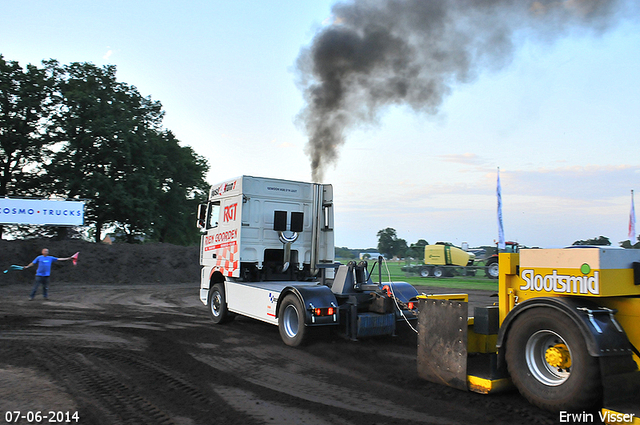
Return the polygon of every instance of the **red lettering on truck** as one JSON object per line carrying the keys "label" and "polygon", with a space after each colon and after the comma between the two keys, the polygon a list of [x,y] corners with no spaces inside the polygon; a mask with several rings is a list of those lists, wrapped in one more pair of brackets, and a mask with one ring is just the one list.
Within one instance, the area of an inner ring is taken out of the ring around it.
{"label": "red lettering on truck", "polygon": [[223,222],[235,221],[236,219],[237,203],[224,207],[223,220]]}
{"label": "red lettering on truck", "polygon": [[237,228],[229,231],[218,233],[214,235],[210,235],[205,237],[204,246],[205,244],[205,251],[208,251],[219,248],[223,245],[219,245],[222,243],[233,241],[237,238],[237,232],[238,234]]}

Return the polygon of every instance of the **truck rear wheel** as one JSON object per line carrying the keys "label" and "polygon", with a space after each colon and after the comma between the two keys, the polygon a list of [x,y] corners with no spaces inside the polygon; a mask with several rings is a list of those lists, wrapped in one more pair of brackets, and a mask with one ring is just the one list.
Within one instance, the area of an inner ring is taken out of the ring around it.
{"label": "truck rear wheel", "polygon": [[488,278],[497,279],[499,276],[499,265],[498,258],[492,257],[494,258],[489,258],[485,264],[485,273]]}
{"label": "truck rear wheel", "polygon": [[577,411],[595,407],[602,397],[602,390],[599,364],[598,359],[589,355],[583,336],[573,321],[563,313],[551,308],[534,308],[524,312],[514,322],[507,338],[505,358],[511,379],[522,395],[535,405],[546,410],[557,411],[562,410]]}
{"label": "truck rear wheel", "polygon": [[224,286],[221,282],[213,286],[210,290],[209,297],[209,311],[214,323],[219,324],[232,320],[233,316],[229,312],[227,308]]}
{"label": "truck rear wheel", "polygon": [[445,276],[445,270],[441,267],[435,267],[433,270],[433,276],[437,278],[440,278]]}
{"label": "truck rear wheel", "polygon": [[291,346],[301,346],[305,341],[308,331],[305,325],[305,311],[298,297],[292,294],[288,294],[283,300],[279,310],[278,324],[281,337],[285,344]]}

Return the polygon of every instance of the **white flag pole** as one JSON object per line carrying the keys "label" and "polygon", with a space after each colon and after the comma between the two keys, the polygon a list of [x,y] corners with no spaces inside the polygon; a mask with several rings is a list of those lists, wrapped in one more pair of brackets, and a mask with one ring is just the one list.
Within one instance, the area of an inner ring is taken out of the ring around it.
{"label": "white flag pole", "polygon": [[629,219],[628,237],[632,245],[636,243],[636,232],[635,227],[636,219],[635,215],[634,198],[634,192],[635,191],[631,190],[631,207]]}

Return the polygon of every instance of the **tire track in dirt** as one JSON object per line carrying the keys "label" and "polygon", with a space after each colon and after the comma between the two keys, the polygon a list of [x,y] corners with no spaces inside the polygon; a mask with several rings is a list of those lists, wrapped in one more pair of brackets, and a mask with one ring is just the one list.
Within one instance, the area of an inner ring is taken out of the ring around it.
{"label": "tire track in dirt", "polygon": [[305,368],[305,375],[287,370],[293,365],[288,362],[297,360],[280,356],[273,356],[267,364],[263,355],[255,355],[253,349],[236,348],[227,352],[225,356],[197,353],[191,353],[195,358],[217,370],[237,376],[253,384],[306,401],[354,412],[405,420],[420,423],[443,424],[456,424],[456,422],[419,412],[400,406],[369,391],[371,383],[363,379],[353,384],[360,389],[350,389],[343,386],[334,384],[329,376],[321,370],[307,363],[298,363],[298,365]]}
{"label": "tire track in dirt", "polygon": [[324,419],[304,409],[292,407],[284,404],[271,401],[267,401],[248,391],[237,388],[221,386],[212,384],[213,390],[233,408],[250,416],[257,421],[269,425],[292,424],[303,425],[307,424],[318,425],[352,425],[351,423],[340,418],[335,415],[328,415]]}
{"label": "tire track in dirt", "polygon": [[199,387],[191,383],[183,376],[177,372],[173,371],[150,359],[131,352],[105,350],[85,349],[80,349],[80,351],[107,361],[130,367],[144,374],[153,375],[164,383],[166,387],[171,388],[180,392],[194,401],[201,404],[202,410],[206,410],[205,406],[208,406],[211,402],[209,395],[201,391]]}
{"label": "tire track in dirt", "polygon": [[44,367],[54,376],[61,380],[71,393],[84,400],[90,399],[91,407],[99,412],[93,412],[95,419],[104,424],[120,423],[146,425],[177,425],[168,414],[141,395],[133,388],[123,382],[118,375],[98,366],[81,353],[63,353],[54,348],[41,349],[33,347],[29,349],[35,358],[41,359]]}

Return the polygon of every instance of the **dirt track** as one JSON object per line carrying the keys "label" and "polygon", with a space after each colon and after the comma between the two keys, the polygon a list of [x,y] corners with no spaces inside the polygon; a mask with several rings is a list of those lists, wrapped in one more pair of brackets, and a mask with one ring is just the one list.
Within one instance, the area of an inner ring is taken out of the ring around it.
{"label": "dirt track", "polygon": [[411,341],[403,344],[388,338],[350,342],[327,336],[301,349],[288,348],[279,339],[278,328],[241,317],[226,325],[212,325],[206,308],[197,299],[198,289],[194,284],[148,285],[85,285],[55,282],[51,287],[51,300],[28,301],[29,283],[0,284],[0,423],[4,423],[6,411],[42,411],[45,416],[41,423],[49,423],[47,412],[78,412],[81,424],[425,424],[558,424],[557,415],[541,411],[530,405],[516,393],[487,396],[463,392],[420,380],[416,375],[416,347]]}

